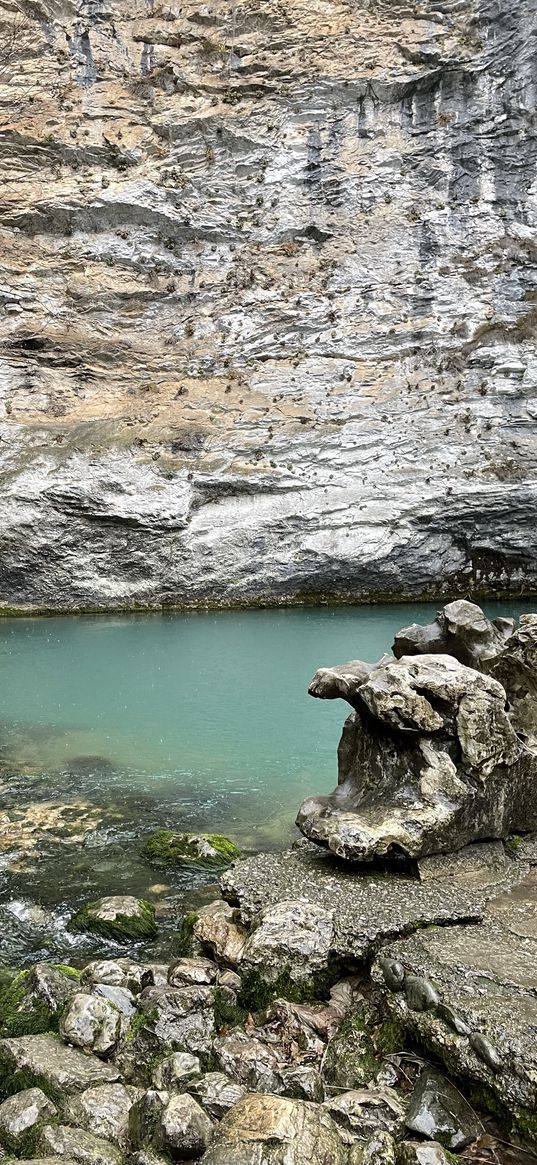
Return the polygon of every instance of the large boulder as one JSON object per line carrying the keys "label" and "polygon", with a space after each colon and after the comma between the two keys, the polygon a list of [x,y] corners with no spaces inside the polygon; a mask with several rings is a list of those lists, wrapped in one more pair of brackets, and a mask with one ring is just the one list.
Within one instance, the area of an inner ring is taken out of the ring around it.
{"label": "large boulder", "polygon": [[0,992],[0,1036],[18,1036],[48,1031],[57,1028],[60,1015],[68,998],[79,990],[80,973],[71,967],[38,964],[29,970],[24,970],[15,975],[11,980]]}
{"label": "large boulder", "polygon": [[308,838],[350,861],[369,861],[377,857],[404,854],[411,858],[457,849],[479,838],[506,838],[509,833],[537,827],[537,751],[532,748],[537,726],[537,684],[532,680],[537,659],[537,618],[528,616],[516,633],[508,620],[493,625],[475,605],[462,602],[447,605],[432,629],[408,628],[395,643],[397,652],[406,644],[413,653],[384,659],[376,667],[360,670],[357,663],[317,675],[310,690],[315,695],[343,696],[356,709],[345,724],[338,754],[338,788],[329,796],[309,797],[300,808],[296,822]]}
{"label": "large boulder", "polygon": [[320,1106],[290,1099],[253,1093],[241,1099],[222,1120],[217,1129],[210,1147],[203,1158],[203,1165],[329,1165],[348,1165],[348,1152],[339,1130],[327,1112]]}
{"label": "large boulder", "polygon": [[37,1145],[37,1150],[43,1155],[65,1157],[75,1161],[82,1165],[122,1165],[122,1154],[118,1148],[105,1139],[83,1130],[64,1125],[49,1125],[42,1130]]}
{"label": "large boulder", "polygon": [[64,1094],[74,1094],[96,1084],[115,1082],[119,1076],[118,1068],[104,1063],[97,1057],[66,1046],[52,1035],[39,1034],[10,1039],[0,1040],[0,1077],[4,1091],[19,1091],[21,1082],[30,1078],[49,1096],[62,1098]]}

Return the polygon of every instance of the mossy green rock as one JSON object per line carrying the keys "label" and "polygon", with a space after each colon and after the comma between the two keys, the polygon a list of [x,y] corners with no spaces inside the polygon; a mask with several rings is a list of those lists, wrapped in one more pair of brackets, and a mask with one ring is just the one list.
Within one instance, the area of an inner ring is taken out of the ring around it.
{"label": "mossy green rock", "polygon": [[14,1037],[57,1030],[60,1016],[66,1001],[77,989],[79,973],[72,967],[38,965],[30,970],[20,972],[7,981],[0,991],[0,1036],[4,1037],[9,1036]]}
{"label": "mossy green rock", "polygon": [[118,942],[134,942],[152,939],[157,935],[154,906],[144,900],[125,895],[107,897],[86,905],[74,915],[70,922],[71,929],[94,933]]}
{"label": "mossy green rock", "polygon": [[210,868],[225,866],[239,857],[240,852],[236,845],[227,838],[216,834],[200,834],[162,830],[151,835],[144,847],[144,854],[151,864],[162,866],[193,865]]}

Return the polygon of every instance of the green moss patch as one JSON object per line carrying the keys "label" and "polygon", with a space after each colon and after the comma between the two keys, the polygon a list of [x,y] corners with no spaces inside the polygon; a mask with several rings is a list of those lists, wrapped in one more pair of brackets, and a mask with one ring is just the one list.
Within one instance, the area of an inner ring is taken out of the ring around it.
{"label": "green moss patch", "polygon": [[79,931],[93,933],[118,942],[137,942],[155,938],[158,932],[155,920],[155,907],[145,900],[140,900],[138,913],[130,915],[117,914],[114,918],[103,918],[98,915],[99,902],[91,903],[85,906],[75,914],[70,923],[70,928]]}
{"label": "green moss patch", "polygon": [[217,868],[227,865],[240,856],[240,851],[234,843],[224,836],[215,834],[198,834],[177,832],[169,830],[160,830],[150,836],[142,852],[151,864],[164,867],[193,865],[205,868]]}
{"label": "green moss patch", "polygon": [[41,1001],[33,999],[29,993],[30,972],[23,971],[13,977],[10,983],[0,991],[0,1037],[17,1037],[32,1034],[41,1034],[51,1030],[58,1030],[60,1012],[51,1010],[48,1005]]}
{"label": "green moss patch", "polygon": [[239,1007],[253,1013],[264,1010],[277,998],[283,998],[296,1003],[309,1002],[327,997],[329,989],[333,981],[333,977],[326,974],[313,975],[307,980],[295,981],[286,969],[273,981],[267,981],[256,968],[241,972],[241,985],[237,1000]]}

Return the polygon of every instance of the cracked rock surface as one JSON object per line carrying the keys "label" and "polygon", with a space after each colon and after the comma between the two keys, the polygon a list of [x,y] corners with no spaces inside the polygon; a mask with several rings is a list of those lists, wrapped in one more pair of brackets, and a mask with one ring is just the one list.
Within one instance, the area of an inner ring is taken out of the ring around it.
{"label": "cracked rock surface", "polygon": [[373,668],[361,668],[358,661],[316,673],[309,694],[322,699],[342,698],[355,709],[344,726],[338,752],[338,786],[331,795],[307,798],[300,808],[296,823],[308,838],[349,861],[370,861],[378,856],[404,854],[413,859],[440,852],[447,853],[478,839],[503,838],[514,832],[526,832],[537,827],[537,753],[534,723],[537,717],[537,690],[533,676],[537,645],[537,616],[522,615],[519,628],[512,619],[490,622],[479,607],[466,601],[449,603],[431,626],[407,628],[396,637],[394,648],[397,658],[386,656]]}
{"label": "cracked rock surface", "polygon": [[1,176],[0,373],[0,598],[11,607],[68,608],[295,599],[309,595],[390,596],[532,586],[537,580],[535,281],[535,0],[425,0],[420,4],[307,0],[216,0],[211,4],[38,0],[30,4],[2,0],[0,13],[0,172]]}

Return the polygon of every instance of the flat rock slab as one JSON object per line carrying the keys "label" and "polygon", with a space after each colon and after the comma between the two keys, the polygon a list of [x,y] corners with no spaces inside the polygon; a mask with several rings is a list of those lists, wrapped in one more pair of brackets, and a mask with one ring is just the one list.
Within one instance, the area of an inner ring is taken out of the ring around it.
{"label": "flat rock slab", "polygon": [[444,1060],[451,1069],[483,1086],[511,1113],[519,1130],[537,1141],[537,1123],[534,1116],[537,1100],[537,872],[534,868],[522,882],[489,900],[480,926],[432,928],[387,946],[378,958],[372,972],[390,1008],[410,1034]]}
{"label": "flat rock slab", "polygon": [[410,933],[426,925],[480,921],[489,900],[520,882],[529,871],[529,866],[507,854],[502,843],[480,843],[467,847],[458,854],[422,861],[416,876],[341,862],[313,845],[306,844],[279,854],[262,853],[238,862],[221,877],[223,895],[231,902],[238,904],[243,922],[249,924],[258,921],[260,913],[278,902],[296,899],[334,913],[332,950],[335,955],[363,960],[393,936]]}
{"label": "flat rock slab", "polygon": [[67,1047],[52,1035],[30,1035],[12,1039],[0,1040],[0,1078],[14,1077],[20,1072],[27,1080],[29,1076],[48,1094],[62,1092],[75,1093],[97,1084],[116,1082],[120,1076],[118,1070],[95,1057]]}

